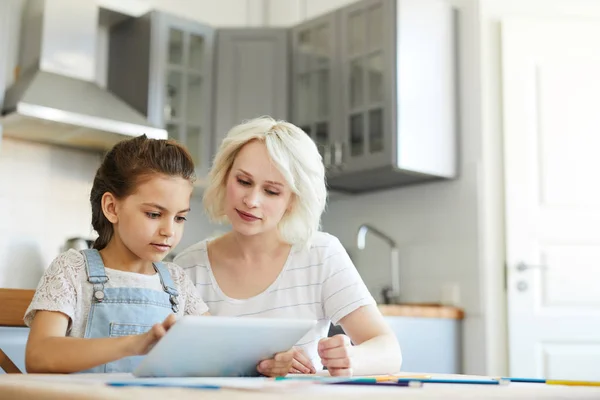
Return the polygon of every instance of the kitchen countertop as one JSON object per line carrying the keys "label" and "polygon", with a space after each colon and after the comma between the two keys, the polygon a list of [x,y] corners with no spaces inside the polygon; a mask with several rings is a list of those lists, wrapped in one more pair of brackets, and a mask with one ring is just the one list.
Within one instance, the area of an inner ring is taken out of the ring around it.
{"label": "kitchen countertop", "polygon": [[393,304],[389,305],[379,304],[378,307],[381,312],[384,316],[412,317],[427,318],[441,318],[462,320],[464,317],[464,311],[460,308],[449,306],[445,306],[437,304],[419,303],[408,303],[404,304]]}
{"label": "kitchen countertop", "polygon": [[[412,317],[425,318],[436,318],[455,319],[462,320],[464,317],[464,312],[461,308],[430,303],[405,303],[403,304],[390,304],[392,305],[379,304],[378,308],[384,316]],[[15,319],[15,315],[19,317],[23,315],[35,290],[9,289],[0,289],[0,296],[7,302],[6,307],[10,315],[3,315],[0,319],[0,325],[13,325],[15,324],[8,322]]]}

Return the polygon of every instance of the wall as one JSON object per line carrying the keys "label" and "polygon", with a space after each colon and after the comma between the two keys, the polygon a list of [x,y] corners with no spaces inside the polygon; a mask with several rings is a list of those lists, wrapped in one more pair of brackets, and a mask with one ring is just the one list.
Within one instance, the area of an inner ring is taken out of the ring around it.
{"label": "wall", "polygon": [[[482,177],[480,103],[479,56],[479,12],[476,1],[452,1],[459,11],[459,39],[460,141],[460,155],[459,178],[453,181],[424,184],[358,196],[337,198],[329,204],[323,220],[324,229],[339,237],[350,253],[374,296],[380,299],[380,289],[389,283],[389,247],[368,234],[366,250],[358,251],[355,243],[358,226],[362,223],[369,223],[393,237],[400,247],[402,302],[440,302],[447,291],[454,292],[458,306],[463,307],[466,313],[463,336],[463,365],[465,373],[486,373],[485,313],[482,304],[480,258],[480,224],[479,214]],[[310,18],[326,10],[325,4],[339,6],[340,1],[320,2],[307,0],[302,7],[292,8],[299,11],[293,20]],[[272,10],[273,14],[282,12],[278,7]]]}
{"label": "wall", "polygon": [[[92,237],[89,195],[93,178],[100,161],[100,155],[89,152],[15,140],[5,138],[0,148],[0,251],[0,288],[35,288],[44,270],[60,251],[62,245],[67,238],[77,236]],[[177,251],[214,232],[215,228],[208,224],[202,213],[202,207],[198,198],[194,198],[191,204],[192,211],[189,216],[184,237]]]}
{"label": "wall", "polygon": [[[459,8],[460,16],[460,60],[461,154],[460,177],[457,181],[409,187],[361,196],[336,198],[329,206],[324,219],[324,228],[337,235],[348,249],[375,295],[389,278],[387,248],[375,239],[369,241],[365,250],[359,253],[354,242],[359,223],[368,222],[390,234],[400,244],[403,294],[406,301],[439,301],[445,284],[457,284],[460,294],[459,304],[467,311],[464,334],[464,372],[498,375],[507,374],[507,329],[504,278],[503,174],[501,84],[501,59],[500,20],[512,17],[600,19],[600,2],[594,0],[448,0]],[[291,25],[352,2],[348,0],[289,0],[285,6],[280,2],[271,2],[269,21],[271,25]]]}
{"label": "wall", "polygon": [[[478,11],[475,0],[454,0],[460,11],[461,76],[470,78],[461,80],[461,151],[460,178],[455,181],[422,185],[348,198],[343,196],[330,204],[324,218],[324,228],[339,237],[348,249],[375,296],[388,279],[388,248],[369,236],[367,249],[359,253],[355,246],[355,233],[359,223],[368,222],[392,235],[401,246],[403,300],[415,302],[438,302],[445,284],[459,289],[458,305],[464,307],[467,313],[464,332],[464,362],[465,372],[482,373],[486,372],[485,343],[484,313],[481,305],[479,235],[481,229],[478,210],[481,187],[481,166],[479,106],[479,40]],[[87,196],[91,179],[99,161],[98,156],[91,153],[5,139],[0,150],[0,208],[10,217],[0,230],[1,237],[6,238],[0,245],[0,287],[33,287],[44,269],[58,252],[60,244],[70,235],[86,235],[90,233],[90,215]],[[119,3],[135,6],[141,3],[218,26],[252,26],[260,23],[287,26],[337,8],[350,1],[338,0],[273,1],[268,2],[236,0],[220,1],[149,0]],[[196,201],[192,205],[193,211],[180,249],[215,230],[199,212],[201,205]],[[10,84],[17,53],[16,46],[10,49],[8,57],[8,79]],[[14,36],[18,34],[18,23],[12,27]],[[18,6],[22,0],[11,0]]]}
{"label": "wall", "polygon": [[503,220],[504,206],[503,179],[502,103],[501,46],[500,30],[501,20],[514,17],[589,20],[600,22],[600,2],[593,0],[480,0],[480,11],[482,108],[481,113],[482,125],[482,181],[480,201],[480,229],[481,251],[480,261],[482,298],[486,324],[485,329],[487,355],[486,370],[496,374],[502,373],[502,369],[506,370],[507,356],[506,332],[507,334],[505,292],[501,283],[504,279],[504,231]]}
{"label": "wall", "polygon": [[[87,236],[91,234],[91,214],[88,197],[92,179],[100,161],[100,156],[95,153],[3,138],[0,144],[0,287],[21,288],[34,288],[44,270],[59,252],[62,244],[69,236]],[[185,0],[141,1],[120,2],[121,5],[140,3],[206,22],[212,25],[250,25],[263,22],[262,1],[224,0],[217,2],[207,0],[189,1]],[[14,71],[18,58],[18,40],[20,29],[20,14],[24,0],[2,0],[0,7],[0,21],[8,20],[9,24],[0,24],[0,71],[8,86],[14,81]],[[181,250],[201,238],[212,234],[219,228],[209,224],[203,214],[199,198],[195,197],[191,205],[192,209],[181,244],[175,251]],[[1,11],[7,9],[8,13],[5,17]]]}

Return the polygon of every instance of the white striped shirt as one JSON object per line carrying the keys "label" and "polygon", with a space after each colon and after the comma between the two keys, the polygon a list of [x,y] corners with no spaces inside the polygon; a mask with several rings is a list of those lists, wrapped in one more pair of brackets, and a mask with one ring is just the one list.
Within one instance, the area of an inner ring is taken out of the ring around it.
{"label": "white striped shirt", "polygon": [[342,318],[364,305],[376,304],[344,248],[337,238],[327,233],[317,232],[311,242],[310,248],[297,246],[293,246],[281,272],[275,280],[264,292],[247,299],[233,299],[224,294],[215,279],[207,254],[207,240],[202,241],[186,249],[175,258],[174,262],[184,268],[198,289],[202,298],[208,306],[211,315],[224,316],[313,319],[318,321],[317,326],[296,344],[307,353],[316,369],[321,370],[322,366],[317,351],[318,340],[327,336],[331,321],[337,325]]}

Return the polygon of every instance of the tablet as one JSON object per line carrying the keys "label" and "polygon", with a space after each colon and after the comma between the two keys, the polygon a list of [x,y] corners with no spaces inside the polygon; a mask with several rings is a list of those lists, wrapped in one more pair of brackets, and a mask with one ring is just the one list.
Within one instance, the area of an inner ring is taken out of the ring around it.
{"label": "tablet", "polygon": [[184,316],[177,321],[149,352],[133,372],[134,377],[210,377],[257,376],[257,364],[262,360],[271,358],[277,353],[289,350],[316,325],[317,320],[239,317],[199,316]]}

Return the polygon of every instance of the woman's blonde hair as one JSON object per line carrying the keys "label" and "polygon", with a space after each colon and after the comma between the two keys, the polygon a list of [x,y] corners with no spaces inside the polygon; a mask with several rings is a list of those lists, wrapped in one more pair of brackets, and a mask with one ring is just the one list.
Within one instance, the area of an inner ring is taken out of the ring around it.
{"label": "woman's blonde hair", "polygon": [[302,130],[289,122],[275,120],[270,117],[258,117],[244,122],[232,128],[222,142],[213,162],[203,200],[206,211],[211,221],[228,223],[224,207],[227,180],[236,156],[244,145],[254,140],[261,141],[265,144],[272,161],[282,174],[293,193],[291,210],[284,215],[278,226],[280,237],[289,244],[308,244],[314,233],[319,229],[321,217],[325,207],[327,194],[325,180],[325,173],[322,159],[313,140]]}

